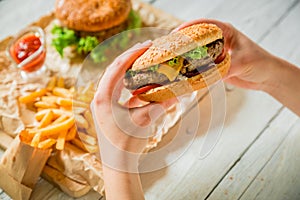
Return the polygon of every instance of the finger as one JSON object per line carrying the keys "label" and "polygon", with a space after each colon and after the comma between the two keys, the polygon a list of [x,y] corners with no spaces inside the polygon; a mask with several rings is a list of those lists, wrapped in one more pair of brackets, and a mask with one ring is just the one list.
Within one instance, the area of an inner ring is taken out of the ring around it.
{"label": "finger", "polygon": [[174,98],[160,103],[151,103],[145,106],[139,108],[135,108],[130,110],[131,114],[131,118],[134,123],[138,125],[143,127],[148,126],[153,123],[161,116],[164,114],[166,114],[168,108],[175,104],[177,101],[178,100]]}
{"label": "finger", "polygon": [[224,80],[225,82],[241,88],[249,89],[258,90],[259,88],[259,84],[252,82],[243,80],[237,77],[232,77],[228,78]]}
{"label": "finger", "polygon": [[171,99],[170,99],[166,101],[159,103],[154,104],[150,104],[149,114],[152,121],[156,121],[161,115],[165,114],[168,108],[169,108],[178,102],[177,98],[173,98]]}
{"label": "finger", "polygon": [[142,101],[139,97],[135,95],[136,96],[131,97],[123,106],[129,108],[137,108],[142,107],[149,104],[151,102]]}

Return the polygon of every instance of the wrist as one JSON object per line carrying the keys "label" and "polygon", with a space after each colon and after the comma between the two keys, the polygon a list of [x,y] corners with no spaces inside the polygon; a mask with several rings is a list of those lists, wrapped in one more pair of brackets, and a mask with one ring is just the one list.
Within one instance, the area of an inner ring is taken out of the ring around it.
{"label": "wrist", "polygon": [[268,93],[280,102],[298,115],[300,116],[300,108],[299,103],[300,95],[299,90],[300,92],[300,69],[298,68],[294,65],[286,61],[279,58],[273,60],[277,63],[275,64],[274,65],[274,71],[273,76],[271,80],[264,89],[264,91]]}
{"label": "wrist", "polygon": [[124,147],[121,147],[121,144],[116,144],[111,142],[106,136],[100,135],[99,136],[99,143],[100,149],[101,159],[103,166],[106,166],[112,169],[114,169],[118,171],[129,172],[138,173],[138,171],[139,159],[141,155],[140,153],[136,153],[125,150],[124,151]]}
{"label": "wrist", "polygon": [[266,77],[267,75],[266,81],[262,83],[261,90],[273,96],[273,93],[278,91],[280,87],[281,87],[283,74],[284,74],[286,69],[285,68],[282,60],[279,58],[271,55],[270,61],[268,65],[268,70],[266,70]]}

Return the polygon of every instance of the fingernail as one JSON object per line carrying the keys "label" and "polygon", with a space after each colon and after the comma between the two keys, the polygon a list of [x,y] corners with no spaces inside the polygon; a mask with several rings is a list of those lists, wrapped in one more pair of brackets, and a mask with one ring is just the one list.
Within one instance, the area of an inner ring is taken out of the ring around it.
{"label": "fingernail", "polygon": [[174,29],[169,33],[173,33],[178,31],[177,27],[176,29]]}
{"label": "fingernail", "polygon": [[153,41],[149,40],[144,41],[142,44],[144,44],[142,45],[149,44]]}

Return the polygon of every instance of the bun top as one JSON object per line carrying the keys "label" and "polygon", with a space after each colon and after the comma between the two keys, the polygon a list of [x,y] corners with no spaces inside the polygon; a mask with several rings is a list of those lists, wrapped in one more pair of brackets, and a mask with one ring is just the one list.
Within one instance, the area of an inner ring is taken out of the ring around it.
{"label": "bun top", "polygon": [[222,30],[214,24],[201,23],[201,24],[192,25],[177,32],[171,33],[165,36],[163,36],[154,40],[151,47],[134,62],[132,66],[132,70],[136,70],[145,69],[149,67],[166,61],[170,59],[194,49],[198,46],[203,46],[223,37],[222,34]]}
{"label": "bun top", "polygon": [[128,16],[131,9],[131,1],[127,0],[65,0],[56,0],[55,11],[56,17],[60,20],[63,25],[75,30],[80,31],[94,32],[103,30],[111,28],[120,24],[126,20]]}

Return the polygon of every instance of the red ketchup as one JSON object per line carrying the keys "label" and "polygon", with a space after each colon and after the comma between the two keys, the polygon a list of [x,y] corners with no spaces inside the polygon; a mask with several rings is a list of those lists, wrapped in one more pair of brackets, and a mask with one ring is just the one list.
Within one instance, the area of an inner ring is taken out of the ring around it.
{"label": "red ketchup", "polygon": [[[34,34],[26,34],[19,39],[11,46],[9,50],[12,57],[18,65],[19,64],[23,62],[23,61],[31,56],[42,46],[42,42],[40,38]],[[44,49],[41,52],[30,61],[22,66],[21,68],[23,71],[30,72],[36,71],[42,67],[45,60],[45,57],[46,53]]]}

